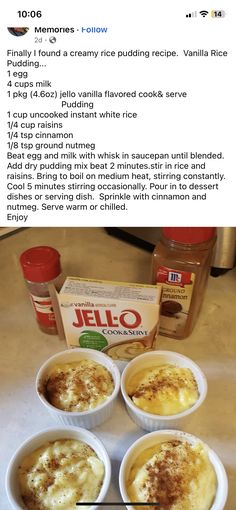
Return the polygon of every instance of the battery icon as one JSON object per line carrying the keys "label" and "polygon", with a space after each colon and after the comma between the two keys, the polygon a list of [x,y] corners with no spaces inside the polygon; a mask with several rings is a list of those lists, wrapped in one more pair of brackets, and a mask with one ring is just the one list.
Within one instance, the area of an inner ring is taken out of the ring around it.
{"label": "battery icon", "polygon": [[212,10],[211,13],[211,17],[216,18],[221,18],[225,17],[226,14],[225,11],[221,10]]}

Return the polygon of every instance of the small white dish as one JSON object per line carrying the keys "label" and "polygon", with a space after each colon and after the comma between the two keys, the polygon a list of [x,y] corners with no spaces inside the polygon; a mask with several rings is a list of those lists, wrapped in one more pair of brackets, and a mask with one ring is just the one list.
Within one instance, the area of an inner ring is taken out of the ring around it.
{"label": "small white dish", "polygon": [[[120,387],[120,375],[119,370],[113,361],[105,354],[97,350],[82,348],[73,349],[62,351],[51,357],[43,364],[38,373],[36,379],[36,391],[41,402],[56,421],[64,425],[75,425],[89,429],[96,427],[109,419],[113,411],[115,400],[118,394]],[[79,412],[64,411],[55,407],[46,400],[44,389],[48,378],[51,371],[57,364],[70,363],[82,360],[83,359],[92,360],[104,366],[111,373],[114,383],[114,389],[112,393],[105,402],[90,410]]]}
{"label": "small white dish", "polygon": [[[59,427],[55,428],[48,428],[28,438],[17,450],[10,461],[6,475],[5,485],[8,498],[14,510],[21,510],[26,508],[21,498],[17,475],[18,473],[18,469],[23,459],[32,452],[49,441],[55,441],[59,439],[74,439],[82,441],[90,446],[95,452],[104,465],[105,469],[105,474],[102,486],[98,497],[96,501],[101,502],[103,501],[107,493],[110,484],[111,474],[111,466],[109,457],[101,441],[91,432],[78,427]],[[98,510],[99,506],[95,504],[88,508],[90,510]]]}
{"label": "small white dish", "polygon": [[[170,351],[156,351],[145,353],[133,359],[123,371],[121,379],[121,390],[126,406],[127,411],[132,420],[139,426],[145,430],[152,431],[162,429],[178,428],[183,429],[191,415],[199,408],[205,399],[207,392],[207,382],[205,376],[198,365],[189,358],[178,353]],[[189,368],[192,372],[198,387],[199,397],[193,406],[180,413],[166,416],[149,413],[137,407],[129,396],[126,389],[131,378],[138,372],[149,367],[158,366],[164,364],[169,364],[181,367]]]}
{"label": "small white dish", "polygon": [[[210,510],[223,510],[227,500],[228,490],[228,482],[226,473],[223,465],[217,454],[198,438],[197,437],[182,431],[174,430],[159,430],[145,435],[138,439],[127,451],[121,463],[119,475],[119,483],[121,495],[124,502],[130,501],[126,488],[126,483],[131,469],[136,459],[140,454],[143,451],[162,442],[174,440],[185,441],[193,445],[200,443],[203,445],[208,455],[210,461],[216,473],[217,487],[215,498]],[[132,505],[125,507],[129,510],[136,510]]]}

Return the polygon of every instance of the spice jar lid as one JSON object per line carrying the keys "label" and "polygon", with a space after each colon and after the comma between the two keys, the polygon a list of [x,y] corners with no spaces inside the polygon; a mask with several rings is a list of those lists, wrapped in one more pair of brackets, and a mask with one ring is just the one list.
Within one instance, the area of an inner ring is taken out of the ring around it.
{"label": "spice jar lid", "polygon": [[61,271],[60,260],[60,256],[59,252],[55,249],[51,247],[47,246],[37,246],[29,249],[22,253],[20,257],[20,261],[24,276],[26,280],[34,282],[47,282],[52,280],[58,276]]}
{"label": "spice jar lid", "polygon": [[207,241],[211,239],[215,236],[215,231],[216,231],[215,227],[166,227],[162,229],[162,233],[163,231],[164,236],[170,240],[182,243],[190,244],[194,244],[201,243]]}

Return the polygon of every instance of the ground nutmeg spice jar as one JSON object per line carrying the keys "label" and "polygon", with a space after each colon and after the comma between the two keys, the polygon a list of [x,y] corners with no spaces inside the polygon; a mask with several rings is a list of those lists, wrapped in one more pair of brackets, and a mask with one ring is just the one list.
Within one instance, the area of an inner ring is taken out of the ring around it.
{"label": "ground nutmeg spice jar", "polygon": [[48,284],[53,283],[57,288],[57,281],[61,272],[60,255],[56,249],[48,246],[37,246],[29,249],[22,253],[20,257],[20,261],[26,283],[31,299],[39,328],[44,332],[48,334],[57,334],[57,329],[55,317],[52,306],[51,298],[49,293]]}

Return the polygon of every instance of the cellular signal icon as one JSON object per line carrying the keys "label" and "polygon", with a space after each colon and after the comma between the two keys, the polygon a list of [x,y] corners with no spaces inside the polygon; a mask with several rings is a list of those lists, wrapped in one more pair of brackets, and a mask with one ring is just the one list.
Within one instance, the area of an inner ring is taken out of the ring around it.
{"label": "cellular signal icon", "polygon": [[199,12],[201,15],[201,16],[206,17],[208,15],[208,11],[204,10],[203,10]]}
{"label": "cellular signal icon", "polygon": [[187,19],[188,18],[197,17],[197,11],[194,11],[194,12],[186,14]]}

